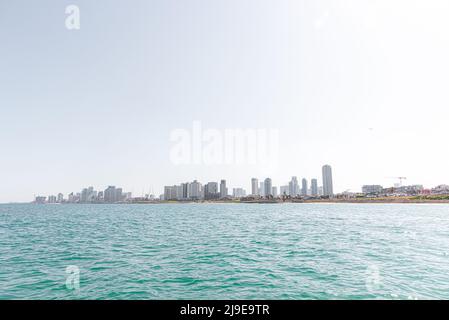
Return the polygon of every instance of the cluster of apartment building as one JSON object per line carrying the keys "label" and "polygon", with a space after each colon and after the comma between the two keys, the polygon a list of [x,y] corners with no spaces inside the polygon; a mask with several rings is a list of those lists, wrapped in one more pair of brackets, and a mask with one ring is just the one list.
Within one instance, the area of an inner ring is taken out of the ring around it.
{"label": "cluster of apartment building", "polygon": [[213,200],[250,197],[254,198],[303,197],[330,197],[334,196],[332,174],[332,168],[328,165],[322,166],[322,186],[318,186],[318,179],[310,179],[310,186],[308,181],[305,177],[300,182],[296,176],[293,176],[287,184],[278,187],[273,185],[271,178],[266,178],[259,182],[258,178],[251,178],[251,193],[247,194],[246,189],[239,187],[233,188],[231,194],[228,189],[227,181],[223,179],[219,182],[210,182],[203,184],[196,180],[175,185],[164,187],[164,193],[157,199],[150,195],[139,198],[132,198],[131,192],[123,192],[123,189],[111,185],[102,191],[97,191],[92,187],[85,188],[77,193],[71,193],[65,198],[61,192],[56,196],[52,195],[45,197],[41,196],[35,197],[35,203],[108,203],[135,202],[161,200],[170,201]]}
{"label": "cluster of apartment building", "polygon": [[178,185],[168,186],[164,186],[164,194],[160,196],[162,200],[210,200],[232,198],[242,198],[246,197],[261,198],[274,198],[287,196],[292,197],[316,197],[321,196],[330,197],[334,194],[333,190],[332,169],[328,164],[322,167],[322,186],[318,186],[318,179],[310,179],[310,187],[308,180],[304,177],[299,184],[298,177],[294,176],[288,184],[278,187],[273,185],[271,178],[266,178],[259,182],[258,178],[251,178],[251,192],[248,196],[244,188],[233,188],[232,196],[229,194],[226,180],[221,180],[220,183],[214,182],[209,182],[204,185],[196,180]]}
{"label": "cluster of apartment building", "polygon": [[332,174],[332,169],[328,164],[322,167],[322,186],[318,186],[318,179],[314,178],[310,180],[310,186],[308,180],[304,178],[299,182],[297,176],[293,176],[288,183],[279,187],[279,191],[276,186],[272,186],[272,181],[269,177],[260,182],[257,178],[251,178],[251,196],[270,197],[277,197],[282,196],[299,197],[297,196],[306,197],[310,196],[313,197],[322,196],[329,197],[334,196]]}
{"label": "cluster of apartment building", "polygon": [[221,180],[219,185],[217,182],[209,182],[204,185],[196,180],[192,182],[181,183],[180,185],[168,186],[164,186],[164,194],[159,197],[163,200],[205,200],[224,199],[229,197],[227,185],[226,180]]}
{"label": "cluster of apartment building", "polygon": [[47,197],[43,196],[39,196],[35,197],[35,203],[47,203],[51,204],[60,203],[116,203],[128,201],[132,199],[132,194],[129,192],[123,192],[123,188],[118,188],[114,186],[109,186],[103,191],[97,191],[92,187],[84,188],[78,193],[71,193],[65,198],[63,194],[59,193],[57,196],[51,195]]}
{"label": "cluster of apartment building", "polygon": [[449,185],[440,185],[431,189],[427,189],[422,186],[424,185],[408,185],[404,186],[400,185],[396,185],[392,187],[387,187],[385,188],[381,185],[363,185],[362,188],[362,194],[365,196],[405,196],[424,195],[428,195],[449,194]]}

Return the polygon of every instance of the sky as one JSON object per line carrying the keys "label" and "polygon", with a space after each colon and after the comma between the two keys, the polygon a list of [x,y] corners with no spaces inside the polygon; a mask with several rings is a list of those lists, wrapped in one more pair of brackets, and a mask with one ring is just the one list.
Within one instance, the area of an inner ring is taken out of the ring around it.
{"label": "sky", "polygon": [[[399,176],[407,177],[406,184],[423,184],[426,188],[449,182],[448,122],[449,116],[449,2],[444,0],[308,0],[132,0],[72,0],[0,1],[0,202],[32,201],[34,195],[67,194],[92,185],[99,191],[113,184],[138,195],[152,191],[158,196],[165,186],[196,179],[202,182],[227,180],[229,188],[240,187],[250,190],[250,179],[271,177],[275,186],[285,185],[292,176],[321,179],[321,166],[332,165],[335,191],[360,191],[362,184],[393,185]],[[171,139],[174,131],[182,129],[192,133],[196,123],[219,134],[232,129],[278,130],[277,166],[243,163],[219,164],[199,163],[176,164],[170,156],[175,144]],[[80,10],[80,30],[66,29],[67,5],[77,5]]]}

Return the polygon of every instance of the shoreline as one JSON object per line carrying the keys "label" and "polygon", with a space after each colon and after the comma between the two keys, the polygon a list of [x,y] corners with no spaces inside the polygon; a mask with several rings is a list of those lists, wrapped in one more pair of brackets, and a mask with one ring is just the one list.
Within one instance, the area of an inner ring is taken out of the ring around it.
{"label": "shoreline", "polygon": [[29,203],[0,203],[0,205],[21,205],[25,204],[40,205],[120,205],[153,205],[176,204],[253,204],[328,204],[449,204],[449,199],[425,199],[403,198],[380,198],[378,199],[322,199],[298,200],[294,201],[288,200],[289,201],[275,200],[250,200],[246,201],[234,200],[200,201],[144,201],[134,202],[112,203],[57,203],[51,204],[43,203],[45,204]]}

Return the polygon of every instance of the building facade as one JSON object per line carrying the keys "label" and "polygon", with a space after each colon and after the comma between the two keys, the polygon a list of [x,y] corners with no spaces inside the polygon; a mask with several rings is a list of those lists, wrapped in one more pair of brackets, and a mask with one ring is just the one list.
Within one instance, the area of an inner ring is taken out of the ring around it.
{"label": "building facade", "polygon": [[323,189],[323,195],[326,196],[331,197],[334,195],[333,186],[332,169],[330,165],[324,165],[322,168]]}
{"label": "building facade", "polygon": [[259,183],[257,178],[252,178],[251,181],[251,195],[255,196],[259,195]]}
{"label": "building facade", "polygon": [[220,198],[226,198],[228,195],[228,190],[226,184],[226,180],[221,180],[220,185]]}
{"label": "building facade", "polygon": [[311,195],[313,196],[317,196],[318,194],[318,184],[317,179],[312,179],[311,182]]}
{"label": "building facade", "polygon": [[244,189],[242,188],[233,188],[233,197],[236,198],[241,198],[246,196],[246,193]]}
{"label": "building facade", "polygon": [[299,193],[299,189],[298,180],[296,176],[293,176],[290,182],[289,183],[289,195],[293,197],[298,195]]}
{"label": "building facade", "polygon": [[272,191],[273,193],[272,186],[272,180],[270,178],[266,178],[264,182],[264,196],[266,197],[273,196]]}
{"label": "building facade", "polygon": [[303,178],[302,180],[302,184],[301,195],[303,196],[307,196],[308,187],[308,183],[307,179]]}
{"label": "building facade", "polygon": [[216,182],[208,182],[204,187],[204,198],[207,200],[217,199],[221,196],[220,195],[218,188],[218,183]]}
{"label": "building facade", "polygon": [[381,194],[383,191],[383,187],[380,185],[366,185],[362,186],[362,193],[369,194]]}
{"label": "building facade", "polygon": [[289,192],[289,186],[287,185],[285,186],[280,186],[280,196],[286,196],[290,195]]}
{"label": "building facade", "polygon": [[117,198],[117,191],[115,186],[109,186],[104,192],[104,202],[109,203],[114,203],[118,201]]}

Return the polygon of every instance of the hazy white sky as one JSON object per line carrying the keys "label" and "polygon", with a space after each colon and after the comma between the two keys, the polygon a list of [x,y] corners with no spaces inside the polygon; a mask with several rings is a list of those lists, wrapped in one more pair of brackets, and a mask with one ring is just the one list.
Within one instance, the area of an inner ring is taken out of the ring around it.
{"label": "hazy white sky", "polygon": [[[251,177],[272,177],[274,186],[284,184],[293,176],[321,179],[321,166],[327,163],[333,166],[335,191],[359,190],[362,184],[378,183],[388,185],[398,182],[388,177],[407,176],[409,183],[420,183],[428,187],[449,182],[448,124],[449,114],[449,2],[433,0],[410,1],[336,0],[191,0],[127,1],[121,0],[75,1],[0,1],[0,202],[32,200],[34,194],[68,193],[92,185],[100,190],[113,184],[138,194],[152,187],[157,195],[163,186],[196,179],[205,182],[227,178],[230,188],[240,186],[249,190]],[[194,121],[201,121],[203,127],[221,130],[236,128],[280,129],[279,165],[276,171],[249,165],[174,165],[170,160],[170,134],[177,128],[191,129]],[[65,28],[65,6],[77,4],[81,11],[81,31],[70,31]]]}

